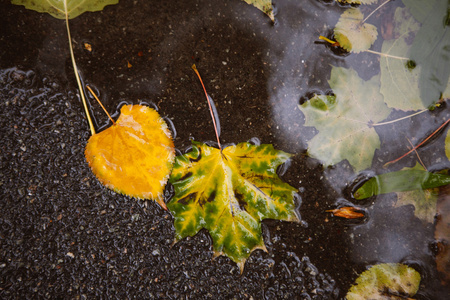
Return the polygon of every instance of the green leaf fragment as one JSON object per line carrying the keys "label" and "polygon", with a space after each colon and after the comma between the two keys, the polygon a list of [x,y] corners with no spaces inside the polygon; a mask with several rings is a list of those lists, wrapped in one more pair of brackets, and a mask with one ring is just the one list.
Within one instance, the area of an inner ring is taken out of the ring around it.
{"label": "green leaf fragment", "polygon": [[421,190],[437,188],[437,187],[450,184],[450,176],[445,174],[433,173],[418,169],[417,166],[414,168],[381,174],[371,178],[360,187],[354,194],[355,199],[361,200],[376,195],[394,192],[400,192],[416,190]]}
{"label": "green leaf fragment", "polygon": [[65,19],[66,13],[66,6],[67,8],[68,18],[72,19],[87,11],[98,11],[102,10],[106,5],[110,5],[117,4],[119,0],[11,0],[12,4],[25,6],[25,8],[39,12],[48,13],[54,17],[60,19]]}
{"label": "green leaf fragment", "polygon": [[345,10],[340,17],[338,22],[335,27],[334,33],[335,38],[344,49],[351,52],[358,53],[362,51],[368,50],[375,41],[378,34],[377,29],[373,24],[362,23],[364,16],[358,8],[352,8]]}
{"label": "green leaf fragment", "polygon": [[260,10],[268,16],[273,22],[274,20],[274,15],[273,11],[272,0],[243,0],[247,3],[254,6]]}
{"label": "green leaf fragment", "polygon": [[265,249],[261,231],[261,221],[266,218],[293,221],[298,221],[294,211],[294,196],[296,189],[281,180],[276,173],[277,167],[288,159],[290,154],[274,149],[272,145],[264,145],[256,146],[249,143],[243,143],[220,150],[194,141],[192,151],[184,155],[177,157],[170,180],[175,190],[175,196],[167,205],[175,217],[176,240],[194,235],[202,228],[206,228],[212,236],[215,251],[217,255],[224,254],[237,263],[242,269],[246,259],[254,249]]}
{"label": "green leaf fragment", "polygon": [[317,95],[298,107],[305,114],[305,126],[314,126],[319,132],[308,144],[308,154],[320,160],[327,166],[336,164],[346,158],[357,172],[371,166],[372,161],[375,150],[380,147],[379,136],[371,125],[383,120],[389,115],[390,109],[383,103],[383,97],[379,92],[379,77],[375,76],[367,81],[362,80],[355,70],[338,67],[333,67],[331,73],[329,84],[336,96]]}
{"label": "green leaf fragment", "polygon": [[357,278],[355,284],[351,287],[346,296],[346,300],[388,299],[405,299],[414,296],[418,291],[421,278],[420,274],[412,268],[402,264],[387,263],[376,265],[365,271]]}

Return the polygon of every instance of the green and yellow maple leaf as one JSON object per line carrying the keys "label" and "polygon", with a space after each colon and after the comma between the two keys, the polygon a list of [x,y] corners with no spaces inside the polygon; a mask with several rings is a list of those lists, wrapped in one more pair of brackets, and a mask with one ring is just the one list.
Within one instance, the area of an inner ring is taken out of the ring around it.
{"label": "green and yellow maple leaf", "polygon": [[256,146],[249,143],[241,143],[235,146],[229,146],[221,151],[205,144],[193,141],[193,147],[191,151],[181,156],[177,156],[170,180],[175,190],[175,197],[166,205],[175,217],[176,240],[195,235],[201,228],[207,228],[213,240],[213,244],[216,255],[224,254],[237,263],[242,271],[245,261],[254,249],[265,249],[261,231],[261,220],[266,219],[275,219],[291,221],[298,221],[295,211],[294,195],[297,189],[282,181],[277,175],[277,167],[290,158],[290,154],[274,149],[272,145],[264,145]]}
{"label": "green and yellow maple leaf", "polygon": [[98,11],[103,9],[106,5],[110,5],[117,4],[119,0],[91,0],[87,1],[83,0],[12,0],[12,4],[21,5],[25,6],[25,8],[39,12],[44,12],[48,13],[54,17],[60,19],[65,19],[67,14],[69,19],[72,19],[87,11]]}
{"label": "green and yellow maple leaf", "polygon": [[356,53],[369,49],[376,39],[378,34],[377,29],[374,25],[365,23],[363,23],[364,16],[359,8],[351,8],[344,11],[340,17],[338,22],[335,27],[334,34],[336,41],[339,42],[340,46],[346,50]]}
{"label": "green and yellow maple leaf", "polygon": [[314,127],[320,132],[313,139],[308,142],[308,154],[320,160],[326,165],[332,165],[347,159],[356,172],[370,167],[375,150],[380,147],[380,139],[372,125],[385,119],[391,111],[385,104],[379,90],[379,76],[375,76],[366,82],[360,78],[355,70],[338,67],[333,67],[331,73],[329,84],[336,96],[317,95],[298,107],[305,114],[305,125]]}
{"label": "green and yellow maple leaf", "polygon": [[407,265],[395,263],[385,263],[376,265],[365,271],[356,279],[355,285],[351,287],[346,296],[346,300],[384,299],[409,299],[417,293],[421,279],[420,274],[415,270]]}

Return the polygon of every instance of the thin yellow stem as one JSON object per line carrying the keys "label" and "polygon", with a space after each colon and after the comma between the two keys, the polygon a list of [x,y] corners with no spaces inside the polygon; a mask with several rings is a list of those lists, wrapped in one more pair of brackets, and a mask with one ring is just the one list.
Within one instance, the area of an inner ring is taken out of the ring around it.
{"label": "thin yellow stem", "polygon": [[67,10],[66,1],[64,1],[65,12],[66,20],[66,25],[69,43],[71,58],[75,75],[79,89],[80,95],[82,99],[83,104],[87,119],[89,124],[90,130],[92,135],[96,134],[94,126],[88,110],[87,104],[84,93],[83,92],[81,81],[79,76],[77,67],[73,51],[69,26],[69,22]]}
{"label": "thin yellow stem", "polygon": [[320,35],[319,38],[321,40],[323,40],[331,44],[335,44],[337,42],[335,41],[334,41],[325,37]]}
{"label": "thin yellow stem", "polygon": [[112,121],[113,125],[117,124],[115,122],[107,111],[106,109],[101,102],[97,96],[90,87],[91,86],[86,85],[86,87],[94,97],[96,100],[100,105],[104,111],[107,115],[110,120]]}

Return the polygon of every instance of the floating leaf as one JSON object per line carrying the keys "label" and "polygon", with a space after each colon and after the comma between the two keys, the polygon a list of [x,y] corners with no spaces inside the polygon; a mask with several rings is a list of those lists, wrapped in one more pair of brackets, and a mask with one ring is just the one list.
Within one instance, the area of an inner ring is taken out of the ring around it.
{"label": "floating leaf", "polygon": [[98,11],[102,10],[106,5],[110,5],[117,4],[119,0],[88,0],[90,1],[82,0],[11,0],[12,4],[25,6],[25,8],[39,12],[48,13],[54,17],[60,19],[66,19],[66,7],[67,9],[68,18],[72,19],[87,11]]}
{"label": "floating leaf", "polygon": [[274,15],[273,11],[272,0],[244,0],[245,2],[254,6],[263,12],[273,21],[274,21]]}
{"label": "floating leaf", "polygon": [[417,164],[415,168],[407,168],[403,170],[382,174],[371,178],[360,187],[354,194],[355,199],[364,199],[375,195],[384,194],[392,192],[402,192],[406,191],[430,189],[445,185],[450,184],[450,176],[445,174],[433,173],[428,172],[423,169],[417,167]]}
{"label": "floating leaf", "polygon": [[[426,108],[435,103],[440,99],[441,94],[448,95],[450,67],[450,31],[449,26],[443,26],[443,15],[446,11],[446,3],[442,3],[443,0],[433,1],[407,1],[413,15],[408,8],[397,8],[395,13],[393,31],[395,39],[384,41],[382,47],[383,55],[380,60],[381,90],[389,107],[405,110],[417,110]],[[423,22],[422,27],[412,15],[419,17]]]}
{"label": "floating leaf", "polygon": [[308,152],[310,156],[320,159],[326,165],[332,165],[347,159],[357,172],[371,166],[372,161],[375,150],[380,147],[379,136],[371,125],[381,121],[389,115],[390,109],[383,103],[383,97],[379,92],[379,77],[375,76],[367,81],[362,80],[354,70],[337,67],[333,67],[331,73],[329,84],[336,96],[316,96],[298,107],[305,115],[305,126],[314,126],[319,132],[308,144]]}
{"label": "floating leaf", "polygon": [[294,212],[295,207],[294,196],[296,189],[281,180],[276,173],[277,167],[289,158],[290,154],[274,149],[272,145],[264,145],[256,146],[249,143],[243,143],[220,150],[198,142],[193,142],[193,148],[188,154],[177,156],[170,180],[175,189],[175,197],[167,204],[175,219],[176,239],[194,235],[202,228],[207,228],[212,237],[215,251],[217,255],[223,254],[229,257],[239,265],[242,271],[246,259],[254,249],[265,249],[261,231],[261,221],[266,218],[293,221],[298,220]]}
{"label": "floating leaf", "polygon": [[167,125],[155,110],[146,106],[138,105],[126,105],[121,108],[121,113],[116,124],[101,132],[91,136],[86,146],[85,155],[90,167],[100,182],[114,191],[134,197],[144,199],[153,199],[166,209],[163,199],[163,192],[171,170],[175,155],[174,146]]}
{"label": "floating leaf", "polygon": [[418,85],[421,67],[409,68],[407,64],[411,45],[415,35],[421,25],[413,19],[407,8],[397,8],[394,17],[394,25],[393,34],[395,38],[391,40],[386,40],[383,42],[381,52],[385,54],[380,60],[380,72],[381,88],[380,90],[384,97],[386,103],[389,107],[404,110],[417,110],[426,108],[424,105],[420,96],[419,83]]}
{"label": "floating leaf", "polygon": [[349,219],[353,219],[360,218],[364,217],[364,214],[360,212],[361,210],[360,208],[356,208],[356,207],[351,206],[349,207],[341,207],[336,209],[330,210],[325,211],[327,212],[331,212],[335,216]]}
{"label": "floating leaf", "polygon": [[425,106],[427,107],[435,103],[439,100],[442,93],[446,89],[450,74],[450,27],[444,23],[448,15],[448,0],[437,0],[425,18],[420,29],[417,33],[411,47],[411,58],[421,69],[419,80],[420,94]]}
{"label": "floating leaf", "polygon": [[421,278],[420,274],[412,268],[402,264],[378,264],[365,271],[356,279],[355,285],[351,287],[346,296],[346,300],[386,299],[406,299],[415,295],[418,291]]}
{"label": "floating leaf", "polygon": [[358,8],[351,8],[344,11],[340,17],[338,22],[335,27],[334,32],[335,38],[340,45],[342,47],[346,50],[356,53],[369,49],[376,39],[377,37],[377,28],[373,25],[365,23],[362,23],[364,16]]}

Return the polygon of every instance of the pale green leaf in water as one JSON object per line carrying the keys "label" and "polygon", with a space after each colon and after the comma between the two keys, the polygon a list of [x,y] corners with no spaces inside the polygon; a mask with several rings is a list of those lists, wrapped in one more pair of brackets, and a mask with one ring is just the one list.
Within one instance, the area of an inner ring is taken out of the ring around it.
{"label": "pale green leaf in water", "polygon": [[338,22],[335,27],[334,32],[335,39],[339,42],[340,46],[349,51],[356,53],[367,50],[369,49],[376,39],[378,34],[377,29],[373,24],[362,23],[364,16],[358,8],[351,8],[344,11],[340,17]]}
{"label": "pale green leaf in water", "polygon": [[[384,100],[389,107],[404,110],[419,110],[427,108],[424,105],[420,96],[419,84],[420,66],[413,68],[408,68],[407,65],[409,55],[409,51],[415,35],[421,25],[414,19],[406,8],[397,8],[395,12],[394,19],[393,39],[383,41],[381,52],[391,56],[381,56],[380,61],[380,68],[381,92],[384,96]],[[397,57],[403,57],[407,59],[400,59]]]}
{"label": "pale green leaf in water", "polygon": [[305,114],[305,126],[314,126],[319,132],[308,144],[308,154],[322,161],[326,166],[336,164],[343,160],[347,159],[354,169],[358,172],[371,166],[374,153],[380,146],[379,136],[371,125],[383,120],[389,115],[390,109],[383,103],[383,97],[379,92],[379,77],[375,76],[367,82],[360,78],[355,70],[338,67],[333,67],[331,73],[329,84],[336,96],[317,95],[313,98],[298,107]]}
{"label": "pale green leaf in water", "polygon": [[272,0],[243,0],[247,3],[254,6],[263,12],[273,21],[274,21],[274,15],[273,11]]}
{"label": "pale green leaf in water", "polygon": [[406,299],[414,296],[418,291],[421,278],[420,274],[415,270],[407,265],[401,264],[388,263],[386,264],[378,264],[363,272],[356,280],[355,284],[351,287],[346,296],[346,300],[389,299]]}
{"label": "pale green leaf in water", "polygon": [[60,19],[65,19],[66,15],[66,11],[65,7],[67,7],[67,12],[69,20],[70,19],[74,18],[87,11],[98,11],[102,10],[107,5],[117,4],[119,0],[11,0],[12,4],[25,6],[25,8],[39,12],[48,13],[54,17]]}
{"label": "pale green leaf in water", "polygon": [[440,98],[442,94],[447,87],[450,75],[450,27],[445,23],[448,16],[448,0],[437,0],[425,18],[420,29],[417,33],[411,46],[410,57],[421,69],[419,80],[420,95],[425,106],[428,107],[436,103]]}
{"label": "pale green leaf in water", "polygon": [[360,187],[354,194],[355,199],[361,200],[376,195],[394,192],[400,192],[416,190],[433,189],[445,185],[450,184],[450,176],[445,174],[427,172],[422,168],[417,167],[378,175],[371,178]]}

